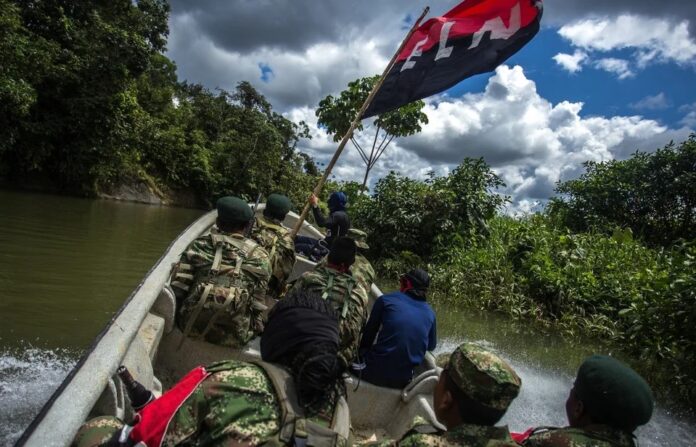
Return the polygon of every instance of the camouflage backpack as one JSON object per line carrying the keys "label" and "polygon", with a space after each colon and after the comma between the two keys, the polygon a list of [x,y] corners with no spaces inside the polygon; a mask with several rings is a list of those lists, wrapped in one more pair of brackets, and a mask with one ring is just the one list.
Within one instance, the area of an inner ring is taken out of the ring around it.
{"label": "camouflage backpack", "polygon": [[322,298],[329,301],[339,313],[340,320],[339,324],[341,343],[340,348],[341,354],[347,362],[351,361],[355,356],[361,333],[367,318],[367,311],[368,299],[366,291],[351,274],[339,272],[324,265],[318,265],[315,269],[304,274],[298,279],[293,287],[316,292],[321,294]]}
{"label": "camouflage backpack", "polygon": [[250,239],[212,232],[210,234],[198,239],[185,254],[192,264],[179,263],[172,281],[172,287],[186,287],[184,283],[192,281],[194,286],[184,300],[179,313],[180,322],[184,335],[204,339],[209,342],[227,346],[240,347],[247,343],[261,328],[254,327],[261,319],[261,314],[265,308],[263,303],[269,272],[264,267],[263,262],[247,262],[251,260],[265,260],[266,254],[262,247]]}
{"label": "camouflage backpack", "polygon": [[338,399],[330,420],[322,420],[323,424],[313,418],[306,417],[298,399],[293,377],[284,369],[275,365],[260,361],[252,362],[262,368],[270,379],[277,397],[281,408],[280,429],[276,438],[267,441],[262,445],[271,446],[284,446],[288,445],[320,447],[343,447],[349,445],[350,431],[350,420],[348,404],[343,396]]}
{"label": "camouflage backpack", "polygon": [[278,299],[284,292],[286,282],[292,271],[295,261],[294,243],[289,234],[289,231],[281,225],[274,222],[264,217],[257,217],[256,222],[251,237],[268,251],[271,267],[272,276],[269,285],[269,294]]}

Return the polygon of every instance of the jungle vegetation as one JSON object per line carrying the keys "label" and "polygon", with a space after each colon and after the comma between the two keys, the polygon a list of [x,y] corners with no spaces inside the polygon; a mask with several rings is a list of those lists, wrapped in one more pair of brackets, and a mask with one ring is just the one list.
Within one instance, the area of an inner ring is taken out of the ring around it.
{"label": "jungle vegetation", "polygon": [[[0,177],[8,184],[16,184],[37,177],[47,181],[55,191],[94,196],[119,184],[142,180],[163,193],[181,191],[192,192],[202,207],[231,190],[247,198],[255,198],[258,192],[289,191],[296,201],[304,200],[318,172],[312,160],[295,149],[298,139],[309,137],[306,125],[292,122],[274,111],[268,101],[247,82],[240,82],[234,91],[211,91],[200,85],[178,81],[175,64],[164,55],[168,29],[169,6],[165,0],[64,1],[60,0],[21,1],[0,0],[0,170]],[[294,197],[294,191],[302,191],[302,197]]]}
{"label": "jungle vegetation", "polygon": [[696,234],[696,135],[692,135],[685,143],[669,145],[652,153],[637,152],[627,160],[585,164],[586,171],[580,178],[558,184],[557,193],[543,212],[513,218],[502,211],[508,199],[495,191],[504,183],[482,160],[465,159],[450,175],[418,181],[393,173],[378,181],[371,196],[357,194],[358,184],[342,185],[352,196],[351,213],[354,225],[368,231],[368,241],[381,274],[390,278],[415,266],[427,265],[433,277],[434,299],[452,304],[501,312],[523,321],[533,321],[571,336],[592,336],[606,340],[631,357],[636,368],[688,406],[696,396]]}

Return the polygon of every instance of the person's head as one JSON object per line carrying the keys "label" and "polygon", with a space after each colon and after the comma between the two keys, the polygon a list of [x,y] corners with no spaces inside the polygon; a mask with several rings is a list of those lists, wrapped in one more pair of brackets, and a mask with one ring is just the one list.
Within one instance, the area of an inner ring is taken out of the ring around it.
{"label": "person's head", "polygon": [[464,343],[453,352],[446,367],[442,371],[434,392],[434,408],[437,419],[451,429],[463,424],[490,426],[496,424],[505,413],[510,404],[518,394],[521,384],[521,380],[512,368],[502,359],[495,354],[473,343]]}
{"label": "person's head", "polygon": [[335,269],[343,272],[348,271],[355,261],[356,251],[356,245],[355,241],[347,237],[342,237],[335,240],[327,256],[327,262],[328,266]]}
{"label": "person's head", "polygon": [[253,217],[253,212],[247,203],[238,197],[230,196],[226,196],[221,198],[216,202],[217,216],[216,224],[219,230],[228,233],[241,233],[247,228]]}
{"label": "person's head", "polygon": [[368,235],[364,231],[354,228],[350,228],[347,233],[346,236],[354,240],[358,250],[368,250],[369,246],[366,241]]}
{"label": "person's head", "polygon": [[637,427],[648,422],[652,416],[653,406],[653,397],[651,389],[642,377],[627,365],[611,357],[599,355],[594,355],[584,360],[580,367],[573,387],[566,402],[566,411],[570,427],[580,428],[594,424],[601,424],[632,433]]}
{"label": "person's head", "polygon": [[430,278],[428,274],[424,269],[416,268],[400,276],[400,291],[411,295],[418,298],[425,299],[430,283]]}
{"label": "person's head", "polygon": [[331,193],[327,203],[330,212],[341,211],[345,210],[347,203],[347,197],[344,192],[335,192]]}
{"label": "person's head", "polygon": [[263,215],[268,218],[283,221],[292,207],[292,203],[288,197],[280,194],[272,194],[268,196],[264,210]]}
{"label": "person's head", "polygon": [[339,331],[338,314],[331,304],[321,298],[319,294],[300,290],[292,292],[273,307],[268,316],[268,321],[261,338],[261,354],[264,361],[280,364],[288,368],[294,379],[301,404],[307,408],[315,408],[329,399],[336,399],[343,388],[342,375],[347,366],[339,359]]}

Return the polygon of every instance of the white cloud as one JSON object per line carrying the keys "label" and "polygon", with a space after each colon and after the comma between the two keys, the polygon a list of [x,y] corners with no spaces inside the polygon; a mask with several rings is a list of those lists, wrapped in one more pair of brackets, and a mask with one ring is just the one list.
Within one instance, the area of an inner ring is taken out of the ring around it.
{"label": "white cloud", "polygon": [[559,53],[553,57],[557,64],[566,70],[572,73],[576,73],[582,70],[582,64],[588,57],[586,52],[580,50],[576,50],[572,55],[563,53]]}
{"label": "white cloud", "polygon": [[671,104],[664,92],[659,93],[651,96],[649,95],[634,103],[630,104],[630,107],[640,110],[662,110],[668,108]]}
{"label": "white cloud", "polygon": [[601,52],[624,49],[632,49],[637,62],[641,67],[653,62],[666,62],[670,61],[682,64],[693,64],[696,60],[696,42],[689,34],[689,20],[676,21],[663,18],[654,18],[629,14],[623,14],[613,18],[599,18],[582,20],[560,27],[559,34],[571,42],[574,46],[587,50],[593,50]]}
{"label": "white cloud", "polygon": [[[582,163],[587,160],[600,161],[626,158],[636,150],[652,151],[672,140],[681,141],[692,131],[688,128],[671,129],[655,121],[636,116],[594,117],[581,117],[583,104],[565,101],[555,104],[540,96],[533,80],[528,79],[521,67],[501,66],[490,80],[484,92],[467,94],[460,98],[438,97],[428,101],[425,109],[430,121],[419,135],[395,140],[371,176],[374,181],[392,169],[416,178],[423,178],[430,169],[442,174],[447,172],[465,157],[483,157],[507,183],[506,193],[511,194],[514,202],[509,212],[528,211],[552,196],[556,182],[576,177],[583,172]],[[327,161],[337,146],[317,127],[312,108],[297,108],[287,116],[308,121],[316,137],[301,148],[322,161]],[[337,177],[362,181],[363,165],[354,148],[348,148],[337,165]]]}
{"label": "white cloud", "polygon": [[635,76],[635,74],[630,68],[629,63],[627,60],[615,58],[602,58],[595,62],[595,67],[602,70],[615,74],[616,74],[619,79],[624,79],[629,78]]}
{"label": "white cloud", "polygon": [[[211,88],[220,87],[231,91],[240,80],[249,80],[268,98],[275,108],[283,110],[293,106],[317,105],[320,99],[326,95],[344,89],[348,83],[358,77],[380,73],[388,61],[380,54],[380,46],[383,42],[358,37],[345,44],[329,42],[314,43],[301,50],[281,50],[261,46],[246,53],[226,49],[218,45],[203,33],[199,32],[195,21],[190,15],[182,14],[172,18],[172,26],[178,30],[170,39],[170,46],[177,48],[177,60],[186,60],[188,79]],[[262,66],[274,73],[262,82]]]}
{"label": "white cloud", "polygon": [[679,108],[680,111],[686,113],[686,114],[680,122],[681,125],[692,128],[692,129],[696,129],[696,103],[684,105]]}

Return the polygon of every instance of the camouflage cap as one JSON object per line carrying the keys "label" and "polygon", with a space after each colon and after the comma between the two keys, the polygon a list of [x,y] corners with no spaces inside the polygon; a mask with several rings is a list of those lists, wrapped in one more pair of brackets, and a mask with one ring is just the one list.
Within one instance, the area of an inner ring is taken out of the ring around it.
{"label": "camouflage cap", "polygon": [[512,368],[502,359],[495,354],[473,343],[463,343],[451,355],[447,369],[450,378],[461,390],[466,395],[484,406],[499,410],[506,410],[510,404],[518,394],[521,386],[521,380]]}
{"label": "camouflage cap", "polygon": [[253,212],[247,203],[243,200],[237,197],[231,196],[226,196],[219,199],[216,204],[219,219],[226,222],[235,223],[245,223],[250,221],[253,216]]}
{"label": "camouflage cap", "polygon": [[123,428],[124,424],[116,418],[111,416],[101,416],[90,420],[82,425],[76,435],[72,445],[74,447],[96,447],[104,445],[116,435]]}
{"label": "camouflage cap", "polygon": [[292,207],[292,203],[288,197],[284,195],[278,194],[270,194],[267,199],[266,204],[264,211],[264,215],[273,218],[283,220]]}
{"label": "camouflage cap", "polygon": [[364,231],[354,228],[350,228],[347,233],[347,236],[355,241],[357,247],[363,249],[369,249],[369,246],[366,241],[367,235]]}

